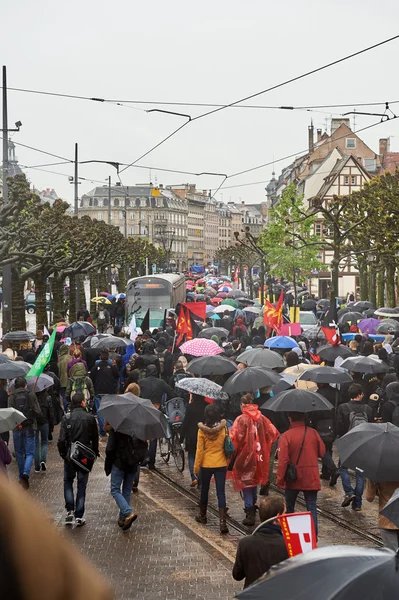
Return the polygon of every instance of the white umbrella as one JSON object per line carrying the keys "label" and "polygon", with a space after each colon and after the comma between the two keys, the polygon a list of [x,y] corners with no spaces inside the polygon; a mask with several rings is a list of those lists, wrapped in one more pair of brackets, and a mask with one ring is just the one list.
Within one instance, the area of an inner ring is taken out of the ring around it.
{"label": "white umbrella", "polygon": [[226,310],[230,312],[233,312],[238,309],[228,304],[223,304],[225,305],[220,305],[214,308],[213,312],[216,313],[224,313]]}
{"label": "white umbrella", "polygon": [[21,412],[13,408],[4,408],[0,410],[0,433],[3,433],[12,430],[21,423],[26,420],[25,415]]}

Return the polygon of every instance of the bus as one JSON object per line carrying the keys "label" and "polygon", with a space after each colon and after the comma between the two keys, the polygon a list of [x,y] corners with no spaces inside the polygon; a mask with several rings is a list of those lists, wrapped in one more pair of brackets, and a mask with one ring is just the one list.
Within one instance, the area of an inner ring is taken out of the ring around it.
{"label": "bus", "polygon": [[127,284],[126,293],[126,323],[129,323],[134,313],[137,326],[140,326],[149,308],[150,311],[150,327],[154,328],[162,326],[165,316],[165,311],[171,308],[175,308],[178,303],[185,302],[186,296],[185,276],[181,274],[156,274],[154,275],[142,276],[130,279]]}

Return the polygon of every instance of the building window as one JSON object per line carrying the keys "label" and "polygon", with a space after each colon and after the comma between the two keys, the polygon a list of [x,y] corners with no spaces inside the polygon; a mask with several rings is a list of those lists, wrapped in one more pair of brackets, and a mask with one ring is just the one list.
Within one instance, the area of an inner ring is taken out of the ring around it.
{"label": "building window", "polygon": [[97,198],[94,198],[93,203],[94,206],[98,206],[98,202]]}
{"label": "building window", "polygon": [[345,185],[349,185],[349,176],[344,176],[344,183]]}
{"label": "building window", "polygon": [[147,199],[145,198],[141,198],[140,202],[140,206],[142,207],[146,207],[147,205]]}
{"label": "building window", "polygon": [[356,176],[351,176],[351,183],[352,185],[356,185]]}
{"label": "building window", "polygon": [[346,148],[349,149],[355,149],[356,147],[356,139],[354,138],[346,138]]}
{"label": "building window", "polygon": [[102,220],[103,219],[103,215],[102,212],[98,212],[97,214],[97,218],[98,220]]}
{"label": "building window", "polygon": [[134,212],[130,212],[130,218],[129,216],[130,220],[134,220]]}
{"label": "building window", "polygon": [[377,170],[377,166],[376,159],[366,159],[368,158],[364,159],[364,166],[366,170],[370,172],[374,172]]}
{"label": "building window", "polygon": [[122,220],[124,219],[124,213],[123,211],[119,211],[119,219]]}
{"label": "building window", "polygon": [[115,198],[114,201],[114,205],[115,207],[119,207],[119,198]]}
{"label": "building window", "polygon": [[134,235],[135,232],[134,227],[130,227],[130,235]]}
{"label": "building window", "polygon": [[316,236],[321,237],[322,233],[322,224],[320,223],[315,223],[315,234]]}

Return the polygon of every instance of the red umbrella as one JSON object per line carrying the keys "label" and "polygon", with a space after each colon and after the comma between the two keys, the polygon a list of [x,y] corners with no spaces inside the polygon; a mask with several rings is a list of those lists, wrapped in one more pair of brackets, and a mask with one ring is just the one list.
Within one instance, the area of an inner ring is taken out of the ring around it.
{"label": "red umbrella", "polygon": [[210,299],[210,303],[214,306],[218,306],[221,303],[222,299],[217,297]]}

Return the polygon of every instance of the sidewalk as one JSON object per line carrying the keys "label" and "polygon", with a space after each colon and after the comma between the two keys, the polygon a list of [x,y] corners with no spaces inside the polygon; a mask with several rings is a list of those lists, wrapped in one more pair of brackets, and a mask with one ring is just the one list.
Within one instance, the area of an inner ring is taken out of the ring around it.
{"label": "sidewalk", "polygon": [[[62,524],[65,515],[63,495],[63,463],[58,455],[55,440],[49,447],[47,473],[35,474],[32,470],[30,494],[47,509],[54,519],[56,525],[105,576],[110,582],[114,590],[116,599],[165,600],[230,600],[242,588],[241,584],[233,581],[231,574],[231,562],[188,527],[163,510],[160,502],[154,503],[142,490],[133,497],[133,506],[139,516],[129,532],[122,533],[117,524],[118,511],[109,491],[109,479],[104,475],[102,458],[97,461],[89,479],[86,506],[86,527],[66,531]],[[14,460],[9,472],[11,476],[16,476],[16,464]],[[106,448],[101,443],[101,453]]]}

